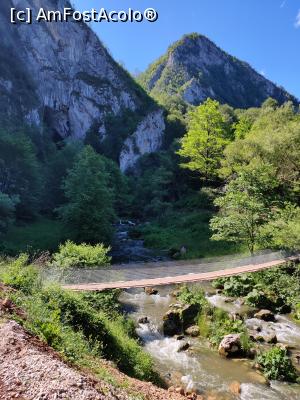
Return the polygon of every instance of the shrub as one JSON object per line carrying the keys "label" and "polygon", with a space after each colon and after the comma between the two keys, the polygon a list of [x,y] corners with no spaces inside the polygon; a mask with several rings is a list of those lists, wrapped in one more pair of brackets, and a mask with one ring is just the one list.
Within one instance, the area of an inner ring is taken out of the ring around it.
{"label": "shrub", "polygon": [[214,287],[224,289],[224,293],[229,296],[244,296],[248,294],[253,288],[255,284],[255,282],[253,278],[250,274],[243,274],[243,275],[231,277],[229,278],[221,278],[215,281],[213,284]]}
{"label": "shrub", "polygon": [[231,320],[226,312],[220,309],[216,308],[212,310],[212,314],[211,319],[209,331],[209,339],[212,344],[217,347],[220,343],[224,336],[229,334],[236,333],[240,333],[241,335],[242,349],[247,352],[250,348],[250,340],[248,335],[247,330],[242,320],[234,320],[236,321]]}
{"label": "shrub", "polygon": [[259,355],[257,359],[258,362],[261,366],[264,374],[268,379],[275,380],[279,380],[292,382],[296,382],[297,378],[296,370],[291,361],[287,355],[287,350],[277,347],[273,347],[272,349],[265,352]]}
{"label": "shrub", "polygon": [[274,306],[274,305],[267,297],[263,292],[256,289],[253,289],[246,297],[246,301],[244,302],[250,306],[260,308],[271,308],[271,310]]}
{"label": "shrub", "polygon": [[207,304],[207,301],[203,290],[196,287],[189,287],[185,285],[183,287],[182,285],[177,296],[178,300],[186,304],[194,305],[198,305],[202,308],[203,306]]}
{"label": "shrub", "polygon": [[28,264],[29,258],[27,254],[21,254],[18,258],[12,261],[7,265],[1,265],[0,278],[3,283],[16,289],[21,291],[26,294],[30,294],[41,286],[41,282],[39,278],[39,272],[37,267]]}
{"label": "shrub", "polygon": [[68,240],[66,243],[59,246],[59,251],[53,255],[53,261],[51,265],[60,268],[64,269],[74,267],[93,267],[106,266],[110,264],[111,258],[107,255],[111,248],[107,248],[102,244],[90,245],[83,243],[78,245]]}

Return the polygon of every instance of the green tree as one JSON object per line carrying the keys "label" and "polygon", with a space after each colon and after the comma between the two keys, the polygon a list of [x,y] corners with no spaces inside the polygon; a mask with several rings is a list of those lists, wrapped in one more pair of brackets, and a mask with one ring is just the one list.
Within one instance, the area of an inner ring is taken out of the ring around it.
{"label": "green tree", "polygon": [[18,218],[26,218],[34,216],[38,210],[38,203],[41,191],[41,183],[39,167],[40,167],[36,157],[35,149],[30,139],[23,134],[17,134],[0,131],[0,191],[6,194],[12,198],[16,196],[20,197],[16,210]]}
{"label": "green tree", "polygon": [[189,128],[187,133],[181,140],[181,147],[177,153],[186,160],[181,166],[190,170],[199,172],[203,176],[206,181],[212,179],[216,178],[223,153],[224,148],[228,142],[226,135],[226,130],[224,127],[224,119],[220,111],[218,102],[210,99],[208,99],[201,105],[189,113]]}
{"label": "green tree", "polygon": [[48,159],[44,164],[45,190],[43,196],[43,211],[48,211],[53,212],[54,209],[62,205],[65,201],[64,191],[62,185],[63,181],[65,178],[69,169],[73,166],[76,157],[82,149],[83,145],[80,141],[68,141],[60,148],[56,148],[48,155]]}
{"label": "green tree", "polygon": [[19,200],[16,196],[12,198],[8,196],[8,195],[1,192],[0,193],[0,233],[6,232],[9,226],[14,222],[15,216],[15,207]]}
{"label": "green tree", "polygon": [[64,221],[72,229],[75,241],[92,243],[103,242],[107,243],[110,241],[112,232],[112,223],[114,219],[113,198],[112,192],[109,187],[109,177],[106,171],[105,165],[102,159],[90,146],[86,146],[79,155],[73,167],[68,173],[63,186],[68,203],[59,209],[60,214]]}
{"label": "green tree", "polygon": [[277,108],[268,106],[260,110],[260,114],[254,122],[250,130],[241,135],[245,139],[239,138],[227,146],[224,152],[225,157],[222,163],[222,175],[231,178],[246,168],[255,168],[258,166],[268,165],[272,166],[274,172],[279,185],[279,190],[282,194],[283,200],[295,202],[299,201],[300,187],[300,118],[299,114],[295,113],[294,107],[291,103],[287,103],[282,106]]}
{"label": "green tree", "polygon": [[296,250],[296,251],[300,249],[300,208],[295,205],[290,203],[286,203],[283,209],[277,208],[272,210],[272,214],[269,222],[263,227],[262,232],[264,239],[266,245],[269,246],[284,249],[292,250]]}
{"label": "green tree", "polygon": [[218,215],[212,218],[210,223],[211,229],[214,233],[211,238],[214,240],[225,240],[237,243],[246,243],[252,255],[257,244],[261,243],[262,239],[261,226],[267,222],[270,208],[270,204],[267,205],[267,199],[266,194],[269,190],[273,189],[276,183],[270,176],[270,171],[261,169],[253,171],[245,171],[239,174],[237,178],[233,180],[227,185],[225,194],[219,197],[215,200],[215,204],[220,210]]}
{"label": "green tree", "polygon": [[242,115],[238,122],[234,124],[235,136],[238,139],[244,139],[247,134],[251,129],[252,125],[252,122],[249,117]]}

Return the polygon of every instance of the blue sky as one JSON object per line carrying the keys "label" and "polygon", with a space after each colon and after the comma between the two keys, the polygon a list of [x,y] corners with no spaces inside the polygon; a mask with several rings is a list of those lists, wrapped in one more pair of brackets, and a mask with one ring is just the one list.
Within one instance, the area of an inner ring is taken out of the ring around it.
{"label": "blue sky", "polygon": [[125,10],[129,7],[139,10],[143,10],[149,7],[156,8],[159,14],[159,20],[154,23],[95,23],[91,25],[117,61],[121,61],[130,72],[142,71],[153,61],[165,52],[169,45],[180,38],[185,33],[198,32],[207,36],[223,49],[229,53],[251,64],[257,71],[262,73],[269,79],[284,87],[290,92],[300,98],[300,0],[72,0],[78,10],[98,9],[104,7],[108,10]]}

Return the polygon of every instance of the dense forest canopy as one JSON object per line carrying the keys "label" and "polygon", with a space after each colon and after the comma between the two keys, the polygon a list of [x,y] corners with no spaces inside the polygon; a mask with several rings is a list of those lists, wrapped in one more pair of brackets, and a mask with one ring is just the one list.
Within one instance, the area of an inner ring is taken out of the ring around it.
{"label": "dense forest canopy", "polygon": [[[14,250],[6,241],[6,236],[12,227],[35,223],[43,217],[61,224],[61,234],[56,243],[69,239],[79,242],[98,242],[111,243],[113,222],[123,216],[153,221],[162,217],[169,222],[182,212],[194,214],[193,225],[197,226],[200,210],[210,213],[206,224],[210,223],[210,236],[215,240],[246,244],[250,251],[263,247],[285,247],[295,249],[299,246],[299,184],[300,158],[300,119],[299,110],[291,101],[280,105],[274,99],[267,99],[260,108],[236,109],[209,99],[197,107],[186,107],[181,100],[171,101],[166,108],[166,136],[162,150],[142,157],[134,171],[127,176],[121,173],[116,162],[104,156],[98,142],[87,138],[85,143],[69,139],[55,143],[45,134],[41,141],[40,133],[25,126],[17,131],[10,129],[0,131],[0,158],[1,192],[0,200],[2,247],[9,252]],[[293,230],[293,234],[287,241],[284,233]]]}

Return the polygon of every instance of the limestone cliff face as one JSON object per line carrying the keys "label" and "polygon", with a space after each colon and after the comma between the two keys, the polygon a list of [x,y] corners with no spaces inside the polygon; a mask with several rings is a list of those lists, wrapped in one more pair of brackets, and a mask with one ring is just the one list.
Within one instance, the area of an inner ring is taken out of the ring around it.
{"label": "limestone cliff face", "polygon": [[122,171],[125,171],[133,168],[136,162],[141,155],[148,153],[154,152],[161,147],[162,143],[162,135],[159,133],[164,131],[165,127],[162,110],[158,110],[153,112],[145,117],[138,126],[134,134],[128,138],[125,142],[124,147],[121,153],[120,158],[120,167]]}
{"label": "limestone cliff face", "polygon": [[281,103],[288,100],[297,101],[294,97],[259,74],[248,64],[239,60],[223,51],[207,38],[197,34],[187,35],[170,47],[166,54],[150,66],[146,72],[140,75],[138,79],[145,89],[155,97],[162,99],[166,96],[178,96],[188,103],[197,106],[209,97],[238,108],[245,108],[258,106],[269,97],[273,97]]}
{"label": "limestone cliff face", "polygon": [[[21,24],[13,25],[9,24],[10,7],[21,8],[30,7],[35,15],[40,6],[47,10],[59,10],[70,5],[67,0],[4,0],[0,6],[0,31],[2,39],[0,60],[0,101],[2,118],[11,119],[17,118],[39,127],[48,126],[56,139],[72,136],[82,140],[93,123],[98,123],[100,137],[109,135],[109,127],[105,123],[108,115],[118,116],[129,110],[142,115],[153,112],[154,105],[146,94],[112,58],[93,31],[86,24],[77,22],[59,23],[35,22],[31,25]],[[155,151],[159,142],[157,138],[163,135],[163,114],[157,110],[156,114],[160,119],[160,124],[148,117],[147,129],[144,133],[149,143],[148,148]],[[137,159],[137,154],[133,151],[132,158]],[[132,159],[129,163],[133,166]]]}

